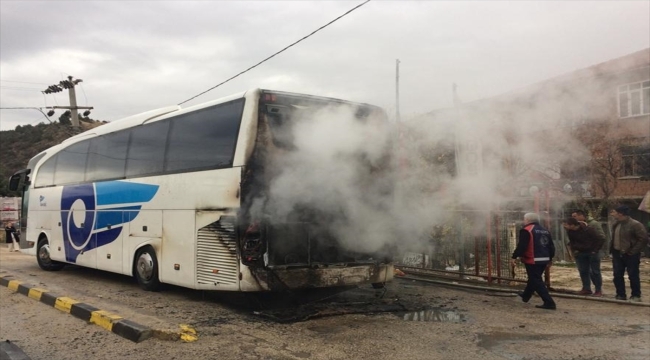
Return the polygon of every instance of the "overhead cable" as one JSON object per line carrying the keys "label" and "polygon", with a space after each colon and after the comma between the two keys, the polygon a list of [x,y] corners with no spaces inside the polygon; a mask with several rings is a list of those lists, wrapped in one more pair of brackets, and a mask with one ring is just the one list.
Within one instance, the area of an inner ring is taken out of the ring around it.
{"label": "overhead cable", "polygon": [[22,81],[10,80],[6,80],[0,79],[0,82],[7,82],[18,83],[33,84],[42,85],[46,85],[48,84],[33,82]]}
{"label": "overhead cable", "polygon": [[315,30],[309,34],[289,45],[277,52],[254,65],[248,68],[218,84],[178,104],[181,105],[202,95],[228,82],[249,71],[267,61],[286,50],[311,36],[340,19],[362,6],[369,2],[371,0],[367,0],[362,3],[356,6],[329,22]]}

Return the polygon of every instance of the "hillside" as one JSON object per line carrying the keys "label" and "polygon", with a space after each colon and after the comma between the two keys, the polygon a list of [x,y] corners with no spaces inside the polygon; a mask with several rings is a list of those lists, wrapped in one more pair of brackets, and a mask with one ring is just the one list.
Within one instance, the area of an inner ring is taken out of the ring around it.
{"label": "hillside", "polygon": [[80,124],[81,128],[75,131],[70,125],[65,125],[58,122],[49,124],[41,123],[35,126],[30,125],[22,126],[17,126],[14,130],[4,131],[0,131],[0,196],[19,196],[20,194],[8,191],[7,185],[9,177],[17,171],[26,167],[27,163],[33,156],[46,149],[52,146],[60,143],[71,136],[101,125],[105,122],[96,121],[88,119],[84,119]]}

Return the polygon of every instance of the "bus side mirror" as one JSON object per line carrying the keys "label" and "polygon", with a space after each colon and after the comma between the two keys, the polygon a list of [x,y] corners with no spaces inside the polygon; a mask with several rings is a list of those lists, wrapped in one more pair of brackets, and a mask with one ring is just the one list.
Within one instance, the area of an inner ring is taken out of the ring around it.
{"label": "bus side mirror", "polygon": [[14,175],[10,177],[9,182],[9,186],[8,186],[10,191],[14,191],[18,190],[18,186],[20,183],[21,176],[19,175]]}
{"label": "bus side mirror", "polygon": [[10,177],[9,181],[9,185],[8,187],[10,191],[16,191],[20,189],[22,185],[23,186],[27,185],[28,180],[27,175],[32,171],[29,169],[26,169],[19,171]]}

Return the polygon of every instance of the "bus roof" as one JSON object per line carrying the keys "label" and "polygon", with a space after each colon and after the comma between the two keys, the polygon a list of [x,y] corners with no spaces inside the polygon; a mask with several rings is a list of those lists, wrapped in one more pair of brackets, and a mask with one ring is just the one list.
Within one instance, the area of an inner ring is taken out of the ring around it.
{"label": "bus roof", "polygon": [[242,92],[237,94],[232,95],[207,102],[191,106],[183,109],[180,105],[175,105],[152,110],[113,121],[101,126],[89,130],[64,140],[61,144],[66,144],[71,142],[75,142],[82,138],[97,136],[140,125],[154,119],[160,120],[167,117],[163,115],[178,115],[232,100],[244,97],[247,92]]}
{"label": "bus roof", "polygon": [[317,100],[322,101],[342,103],[372,107],[382,109],[377,106],[365,103],[354,102],[335,98],[298,93],[256,88],[242,92],[184,108],[179,105],[168,106],[119,119],[86,131],[77,135],[71,137],[39,153],[32,158],[42,157],[41,161],[45,161],[52,156],[57,153],[60,149],[84,139],[96,137],[118,131],[124,129],[138,126],[153,120],[158,121],[171,117],[198,110],[244,97],[250,94],[254,99],[255,95],[266,94],[274,94],[282,96]]}

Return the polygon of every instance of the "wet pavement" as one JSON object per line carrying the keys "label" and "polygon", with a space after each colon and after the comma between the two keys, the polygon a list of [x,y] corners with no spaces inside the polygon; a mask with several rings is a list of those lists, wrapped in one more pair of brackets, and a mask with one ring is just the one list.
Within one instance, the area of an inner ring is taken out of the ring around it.
{"label": "wet pavement", "polygon": [[[306,298],[303,292],[294,292],[290,294],[274,294],[274,296],[283,299],[278,302],[267,302],[265,308],[253,311],[253,314],[262,318],[281,323],[289,323],[327,317],[357,314],[373,314],[402,312],[421,307],[417,305],[402,301],[396,297],[385,297],[385,290],[377,290],[369,288],[351,288],[344,291],[323,289],[318,291],[319,295]],[[313,289],[305,293],[314,293]]]}
{"label": "wet pavement", "polygon": [[403,320],[408,321],[429,321],[433,322],[454,323],[459,323],[467,321],[465,316],[457,312],[459,311],[440,308],[433,309],[428,309],[419,311],[411,312],[403,314]]}

